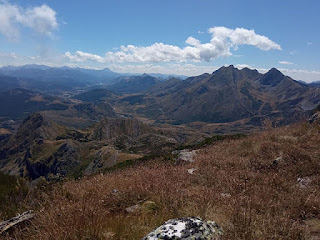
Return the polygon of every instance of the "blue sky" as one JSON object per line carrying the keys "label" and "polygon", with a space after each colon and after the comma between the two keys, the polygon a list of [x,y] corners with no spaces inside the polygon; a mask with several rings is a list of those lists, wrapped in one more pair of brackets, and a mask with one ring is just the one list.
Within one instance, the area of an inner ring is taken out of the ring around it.
{"label": "blue sky", "polygon": [[159,1],[151,0],[145,1],[116,0],[112,1],[84,0],[49,0],[45,1],[37,0],[0,0],[0,65],[18,65],[34,63],[55,66],[63,65],[96,68],[108,67],[116,72],[157,72],[173,74],[196,75],[205,72],[212,72],[223,65],[248,66],[263,72],[273,67],[280,69],[283,73],[299,80],[310,81],[320,80],[320,1],[316,0],[303,1],[293,0],[246,1],[232,0],[165,0]]}

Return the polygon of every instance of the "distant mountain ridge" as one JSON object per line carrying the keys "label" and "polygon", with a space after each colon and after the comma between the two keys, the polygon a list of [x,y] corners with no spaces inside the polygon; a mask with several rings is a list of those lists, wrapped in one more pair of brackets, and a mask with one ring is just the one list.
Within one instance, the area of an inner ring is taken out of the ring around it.
{"label": "distant mountain ridge", "polygon": [[320,89],[311,87],[294,80],[289,77],[284,75],[278,70],[273,68],[263,75],[257,71],[246,68],[240,70],[232,66],[221,68],[211,74],[203,74],[199,76],[191,77],[183,81],[175,81],[170,84],[165,82],[157,90],[158,85],[154,86],[155,90],[150,89],[137,103],[137,107],[133,106],[135,112],[147,117],[154,119],[161,119],[176,123],[188,123],[198,121],[212,123],[231,122],[252,117],[260,119],[267,117],[278,117],[288,121],[315,108],[320,102]]}
{"label": "distant mountain ridge", "polygon": [[[70,91],[82,89],[87,89],[91,87],[106,86],[116,84],[123,79],[121,77],[127,78],[125,77],[134,78],[140,76],[140,74],[116,73],[107,68],[100,70],[76,67],[78,68],[71,68],[66,66],[62,67],[51,67],[43,65],[29,64],[31,65],[15,66],[5,66],[0,68],[0,83],[2,87],[1,91],[8,90],[14,88],[25,88],[30,90],[34,90],[52,94],[58,94],[66,91]],[[169,78],[170,75],[164,74],[151,74],[152,76],[160,81],[164,81]],[[186,76],[178,75],[176,77],[186,78]]]}
{"label": "distant mountain ridge", "polygon": [[107,87],[108,89],[117,93],[124,94],[132,93],[143,92],[160,83],[161,81],[158,79],[147,74],[144,74],[140,76],[122,76],[116,79],[116,83]]}

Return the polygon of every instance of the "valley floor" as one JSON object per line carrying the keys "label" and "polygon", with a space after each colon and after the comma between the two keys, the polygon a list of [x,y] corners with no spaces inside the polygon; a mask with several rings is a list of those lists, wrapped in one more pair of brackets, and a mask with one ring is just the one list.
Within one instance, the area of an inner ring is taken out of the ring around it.
{"label": "valley floor", "polygon": [[271,128],[263,132],[237,140],[227,140],[199,149],[195,162],[177,166],[172,159],[155,159],[124,168],[107,172],[101,174],[47,186],[44,192],[41,187],[30,192],[21,203],[21,209],[36,209],[36,217],[31,223],[2,236],[3,239],[139,239],[168,219],[189,216],[198,216],[204,219],[216,221],[224,230],[224,239],[320,239],[320,125],[297,124],[289,127]]}

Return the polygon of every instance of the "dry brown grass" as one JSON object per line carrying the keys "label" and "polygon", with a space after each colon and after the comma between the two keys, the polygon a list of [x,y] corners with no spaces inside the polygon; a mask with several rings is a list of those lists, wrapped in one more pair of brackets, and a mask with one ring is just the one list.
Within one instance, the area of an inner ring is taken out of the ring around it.
{"label": "dry brown grass", "polygon": [[[54,189],[38,197],[38,215],[27,230],[15,232],[12,238],[23,239],[139,239],[157,226],[171,218],[190,216],[198,216],[205,219],[218,221],[225,231],[224,239],[309,239],[306,221],[320,219],[320,200],[319,196],[320,176],[320,127],[301,124],[295,126],[271,129],[263,133],[238,140],[230,140],[212,145],[200,150],[195,163],[177,166],[172,162],[157,159],[124,169],[79,180],[69,181],[54,187]],[[147,200],[154,201],[158,208],[146,212],[126,213],[125,208]],[[306,187],[299,186],[296,180],[300,177],[312,179]],[[193,167],[197,169],[192,176],[186,170]],[[278,163],[273,161],[280,156]]]}

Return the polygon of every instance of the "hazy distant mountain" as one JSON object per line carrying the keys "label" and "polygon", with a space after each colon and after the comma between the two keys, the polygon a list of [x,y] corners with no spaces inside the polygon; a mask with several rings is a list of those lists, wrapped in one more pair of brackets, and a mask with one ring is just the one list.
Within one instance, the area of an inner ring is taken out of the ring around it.
{"label": "hazy distant mountain", "polygon": [[149,89],[155,85],[160,83],[161,81],[158,79],[147,74],[144,74],[140,76],[122,76],[114,80],[118,82],[112,85],[106,87],[114,92],[122,94],[127,93],[134,93],[143,92]]}
{"label": "hazy distant mountain", "polygon": [[17,120],[22,119],[34,112],[48,110],[65,110],[68,108],[67,104],[59,99],[60,98],[50,96],[36,92],[24,89],[17,88],[19,89],[12,89],[8,91],[0,93],[0,118],[5,119],[13,119]]}
{"label": "hazy distant mountain", "polygon": [[0,126],[7,126],[9,120],[14,120],[13,125],[18,123],[29,115],[35,112],[39,112],[58,123],[65,126],[77,128],[83,128],[91,125],[105,117],[116,117],[113,107],[108,103],[103,101],[99,102],[92,101],[92,103],[76,103],[56,97],[24,89],[12,89],[8,91],[0,94]]}
{"label": "hazy distant mountain", "polygon": [[148,75],[155,77],[161,80],[165,81],[172,78],[176,78],[179,79],[184,80],[189,77],[184,75],[169,74],[153,73],[148,73]]}
{"label": "hazy distant mountain", "polygon": [[112,98],[116,95],[111,91],[106,89],[93,89],[74,96],[73,97],[74,99],[78,99],[87,102],[94,102],[103,100],[107,100]]}
{"label": "hazy distant mountain", "polygon": [[320,81],[315,81],[307,84],[310,85],[308,86],[320,88]]}
{"label": "hazy distant mountain", "polygon": [[1,89],[0,87],[0,92],[9,90],[10,89],[18,88],[21,87],[22,84],[20,80],[17,78],[4,75],[0,75],[0,83]]}
{"label": "hazy distant mountain", "polygon": [[109,68],[105,68],[101,70],[90,69],[82,68],[68,68],[71,69],[78,70],[84,73],[91,75],[100,79],[104,81],[102,82],[105,84],[112,83],[112,81],[113,79],[118,77],[122,75],[122,74],[111,71]]}
{"label": "hazy distant mountain", "polygon": [[[141,76],[116,73],[107,68],[100,70],[82,68],[58,67],[51,67],[43,65],[33,65],[15,66],[7,66],[0,68],[0,83],[2,87],[0,91],[5,91],[14,88],[24,88],[52,94],[60,94],[64,92],[73,92],[78,90],[104,88],[109,85],[113,86],[107,87],[119,93],[128,93],[145,91],[153,85],[162,81],[166,81],[172,75],[162,74],[153,74],[149,75],[145,74]],[[177,75],[173,75],[178,78],[185,79],[187,76]]]}
{"label": "hazy distant mountain", "polygon": [[[8,66],[0,68],[0,74],[3,75],[16,78],[15,82],[19,87],[23,87],[29,89],[45,92],[52,93],[58,93],[62,91],[70,91],[74,89],[83,89],[92,86],[102,84],[106,84],[113,79],[121,75],[116,73],[115,73],[108,69],[100,70],[95,70],[78,68],[60,67],[62,68],[51,67],[39,65],[26,65],[22,66]],[[5,89],[10,89],[11,87],[10,82],[3,80]]]}

